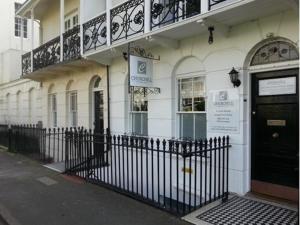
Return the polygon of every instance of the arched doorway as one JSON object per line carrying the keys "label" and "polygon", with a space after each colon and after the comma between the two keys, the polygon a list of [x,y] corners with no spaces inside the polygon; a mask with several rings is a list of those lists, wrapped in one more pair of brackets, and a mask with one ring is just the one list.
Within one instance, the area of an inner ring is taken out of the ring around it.
{"label": "arched doorway", "polygon": [[[298,201],[299,175],[298,167],[299,157],[299,93],[298,89],[299,79],[298,68],[293,69],[288,66],[291,62],[299,59],[298,49],[290,42],[274,39],[266,42],[254,51],[250,61],[250,71],[260,71],[258,72],[251,72],[251,191],[295,201]],[[276,70],[276,67],[282,68]]]}
{"label": "arched doorway", "polygon": [[97,133],[102,132],[103,132],[104,128],[104,89],[102,85],[102,81],[101,77],[97,76],[95,76],[91,81],[90,85],[91,105],[91,109],[92,117],[91,115],[92,121],[92,126]]}

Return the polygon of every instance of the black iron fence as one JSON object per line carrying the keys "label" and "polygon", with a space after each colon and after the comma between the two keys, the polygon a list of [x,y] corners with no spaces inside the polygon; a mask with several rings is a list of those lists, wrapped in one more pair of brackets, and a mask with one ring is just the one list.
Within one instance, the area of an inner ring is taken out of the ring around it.
{"label": "black iron fence", "polygon": [[129,136],[112,136],[109,132],[105,133],[95,133],[85,130],[66,132],[66,162],[65,166],[68,174],[79,176],[89,181],[109,188],[177,215],[184,215],[204,205],[221,198],[225,200],[228,198],[228,189],[229,137],[221,137],[207,140],[189,141],[164,140],[144,138]]}
{"label": "black iron fence", "polygon": [[81,177],[92,183],[106,187],[177,215],[182,216],[218,199],[227,200],[228,196],[229,156],[229,137],[210,138],[209,140],[184,141],[174,140],[163,140],[141,137],[124,135],[120,136],[113,135],[108,131],[99,133],[81,128],[68,128],[44,129],[34,126],[12,126],[0,125],[0,145],[8,146],[10,151],[16,151],[47,163],[63,162],[67,174]]}
{"label": "black iron fence", "polygon": [[6,125],[0,125],[0,145],[7,146],[9,151],[16,152],[23,154],[35,159],[40,160],[45,163],[64,162],[65,158],[65,129],[63,128],[46,129],[40,128],[34,125],[12,125],[10,128]]}
{"label": "black iron fence", "polygon": [[9,129],[8,125],[0,125],[0,145],[7,147],[8,147],[9,143]]}

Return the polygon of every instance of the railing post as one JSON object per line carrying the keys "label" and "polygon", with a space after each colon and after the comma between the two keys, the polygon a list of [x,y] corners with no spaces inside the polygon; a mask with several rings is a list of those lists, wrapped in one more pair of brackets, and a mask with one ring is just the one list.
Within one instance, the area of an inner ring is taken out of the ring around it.
{"label": "railing post", "polygon": [[111,12],[112,4],[112,0],[106,0],[106,20],[107,36],[106,34],[107,42],[107,46],[110,46],[111,44]]}
{"label": "railing post", "polygon": [[60,61],[62,62],[64,57],[63,54],[63,42],[64,26],[64,0],[60,0]]}
{"label": "railing post", "polygon": [[84,0],[80,0],[80,10],[79,12],[80,16],[79,20],[80,28],[80,54],[82,56],[84,51],[83,48],[83,30],[84,14]]}
{"label": "railing post", "polygon": [[31,70],[29,71],[33,72],[34,68],[33,64],[34,66],[34,64],[33,49],[31,52],[31,57],[30,55],[31,59],[30,61],[31,63]]}
{"label": "railing post", "polygon": [[65,172],[68,173],[69,171],[68,172],[69,168],[69,144],[68,146],[69,140],[69,135],[68,135],[69,133],[67,128],[64,134],[65,136]]}
{"label": "railing post", "polygon": [[12,151],[12,130],[10,127],[8,130],[8,151]]}
{"label": "railing post", "polygon": [[144,0],[144,33],[147,33],[151,31],[151,0]]}

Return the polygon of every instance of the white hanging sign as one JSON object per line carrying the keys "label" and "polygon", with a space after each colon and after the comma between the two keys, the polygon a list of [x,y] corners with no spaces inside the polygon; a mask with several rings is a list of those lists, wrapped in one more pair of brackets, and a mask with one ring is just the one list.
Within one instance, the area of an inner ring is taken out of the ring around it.
{"label": "white hanging sign", "polygon": [[145,87],[152,87],[153,67],[153,60],[151,59],[136,56],[130,55],[130,86]]}
{"label": "white hanging sign", "polygon": [[209,93],[209,100],[208,105],[209,103],[208,114],[208,132],[217,133],[225,133],[229,134],[234,133],[239,133],[240,128],[239,119],[240,115],[239,108],[239,96],[238,89],[226,89],[224,90],[211,90]]}

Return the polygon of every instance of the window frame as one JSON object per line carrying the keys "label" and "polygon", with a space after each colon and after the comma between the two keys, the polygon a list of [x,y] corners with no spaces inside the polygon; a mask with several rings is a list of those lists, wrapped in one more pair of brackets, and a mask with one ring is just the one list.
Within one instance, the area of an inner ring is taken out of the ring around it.
{"label": "window frame", "polygon": [[[129,131],[131,134],[139,136],[144,137],[148,136],[148,111],[149,103],[148,97],[147,95],[143,96],[146,98],[147,104],[147,111],[141,110],[139,111],[133,110],[134,90],[136,88],[145,88],[143,87],[129,87],[131,90],[129,96]],[[146,116],[147,125],[146,128],[146,134],[138,134],[135,132],[134,131],[135,124],[135,120],[133,119],[134,115],[138,115],[139,113],[141,116],[141,125],[140,130],[143,131],[145,126],[143,122],[142,123],[143,119],[142,117]]]}
{"label": "window frame", "polygon": [[[25,18],[20,17],[16,16],[15,15],[14,24],[14,36],[19,38],[22,37],[27,39],[28,37],[28,20]],[[15,12],[17,12],[22,6],[22,4],[17,2],[15,2],[14,5]],[[22,32],[23,30],[23,35],[22,36]],[[23,29],[22,28],[23,25]]]}
{"label": "window frame", "polygon": [[[78,94],[76,90],[72,90],[74,91],[68,91],[67,95],[68,97],[68,122],[69,126],[73,127],[77,127],[78,125]],[[77,109],[73,110],[72,107],[72,98],[75,94],[76,98],[75,107]],[[74,118],[76,122],[74,123]],[[74,116],[74,112],[75,114],[75,119]]]}
{"label": "window frame", "polygon": [[[55,128],[58,124],[58,120],[56,119],[58,119],[57,106],[58,106],[57,101],[57,93],[51,93],[49,94],[48,95],[48,99],[49,103],[48,107],[49,117],[49,125],[50,125]],[[55,97],[55,110],[53,110],[53,105],[54,107],[53,101],[53,97]]]}
{"label": "window frame", "polygon": [[[193,114],[193,136],[192,140],[195,140],[195,130],[196,132],[195,115],[198,114],[205,114],[206,116],[206,125],[207,123],[207,109],[208,105],[207,86],[207,82],[206,75],[202,73],[196,72],[198,73],[193,73],[181,75],[177,75],[175,81],[175,109],[175,119],[176,123],[175,127],[176,137],[179,139],[183,139],[185,138],[181,137],[182,130],[181,132],[182,126],[182,122],[183,124],[181,117],[183,114]],[[203,78],[204,82],[204,94],[203,96],[205,100],[205,110],[203,111],[194,111],[193,106],[194,108],[194,85],[192,85],[193,100],[192,101],[192,111],[180,111],[179,109],[180,105],[179,84],[179,80],[185,79],[189,79],[192,78]],[[207,125],[206,127],[206,132],[207,130]]]}
{"label": "window frame", "polygon": [[[64,23],[64,32],[66,32],[73,29],[75,27],[79,25],[79,14],[78,9],[76,9],[74,10],[66,15],[65,14]],[[77,18],[77,22],[75,25],[74,22],[74,18]],[[69,27],[66,26],[67,22]]]}

